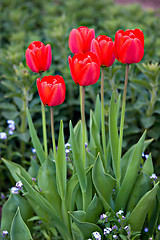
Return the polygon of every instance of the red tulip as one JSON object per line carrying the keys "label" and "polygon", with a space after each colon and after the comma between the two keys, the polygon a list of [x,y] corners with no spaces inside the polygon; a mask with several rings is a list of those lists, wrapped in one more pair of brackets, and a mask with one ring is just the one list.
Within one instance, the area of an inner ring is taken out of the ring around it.
{"label": "red tulip", "polygon": [[45,46],[42,42],[38,41],[33,41],[28,47],[26,51],[26,62],[29,68],[34,72],[40,73],[39,72],[48,70],[51,64],[52,58],[51,46],[48,44]]}
{"label": "red tulip", "polygon": [[95,33],[94,29],[90,29],[84,26],[82,26],[76,29],[75,28],[70,32],[69,39],[69,46],[70,50],[73,54],[80,53],[78,52],[84,53],[90,51],[90,47],[92,39],[96,38],[95,37]]}
{"label": "red tulip", "polygon": [[142,31],[138,29],[132,30],[127,29],[126,31],[120,30],[117,31],[115,37],[115,55],[118,61],[129,64],[133,63],[137,63],[140,62],[143,57],[144,53],[144,36]]}
{"label": "red tulip", "polygon": [[59,105],[63,103],[65,99],[65,95],[66,89],[64,80],[61,76],[57,75],[53,76],[49,75],[51,76],[47,76],[43,77],[40,81],[40,78],[37,78],[37,86],[40,98],[41,98],[41,100],[46,107],[46,105],[51,106],[55,106]]}
{"label": "red tulip", "polygon": [[108,67],[112,65],[115,59],[115,52],[114,54],[115,48],[114,43],[111,38],[105,35],[101,35],[94,39],[92,40],[91,45],[91,51],[95,53],[97,56],[99,60],[101,66],[105,66]]}
{"label": "red tulip", "polygon": [[74,55],[72,59],[70,55],[68,59],[69,60],[69,64],[71,75],[75,83],[81,86],[86,86],[94,84],[98,81],[100,74],[100,68],[99,61],[97,57],[94,53],[90,52],[86,52],[88,53],[79,53]]}

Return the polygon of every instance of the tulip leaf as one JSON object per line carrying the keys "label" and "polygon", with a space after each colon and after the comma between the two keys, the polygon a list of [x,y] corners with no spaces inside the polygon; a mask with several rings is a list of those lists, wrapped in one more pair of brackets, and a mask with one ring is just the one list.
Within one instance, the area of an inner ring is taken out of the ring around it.
{"label": "tulip leaf", "polygon": [[101,104],[100,100],[99,95],[97,95],[96,100],[95,109],[94,114],[96,122],[98,128],[98,132],[100,132],[100,128],[101,118]]}
{"label": "tulip leaf", "polygon": [[154,172],[153,164],[152,159],[151,153],[150,153],[144,164],[142,168],[142,171],[149,175],[152,175]]}
{"label": "tulip leaf", "polygon": [[110,211],[111,207],[111,200],[113,192],[113,189],[116,183],[116,180],[110,175],[105,173],[104,169],[100,156],[98,156],[93,167],[92,176],[93,182],[95,187],[102,202],[104,206],[105,210],[106,211]]}
{"label": "tulip leaf", "polygon": [[114,91],[111,98],[110,108],[109,117],[109,131],[110,147],[112,156],[112,160],[113,168],[116,178],[117,177],[118,171],[117,167],[118,165],[118,137],[117,120],[117,106],[115,100],[115,96]]}
{"label": "tulip leaf", "polygon": [[61,119],[60,128],[58,143],[58,146],[56,158],[56,167],[57,181],[57,185],[58,189],[61,199],[65,199],[66,193],[66,185],[67,171],[66,160],[65,145],[64,141],[63,126],[63,122]]}
{"label": "tulip leaf", "polygon": [[96,196],[96,195],[95,193],[94,197],[90,203],[86,211],[86,220],[89,222],[95,223],[98,220],[101,213],[103,209],[103,206],[100,199]]}
{"label": "tulip leaf", "polygon": [[96,157],[99,152],[101,155],[101,157],[104,164],[104,158],[102,149],[100,139],[100,135],[98,129],[98,127],[93,113],[91,110],[91,135],[93,138],[95,145],[96,155]]}
{"label": "tulip leaf", "polygon": [[123,181],[120,189],[117,195],[116,201],[115,204],[115,210],[117,211],[121,209],[125,210],[125,209],[128,199],[133,187],[136,180],[139,169],[142,156],[142,152],[145,138],[146,134],[146,130],[136,145],[129,165],[127,170]]}
{"label": "tulip leaf", "polygon": [[33,145],[36,150],[36,153],[38,157],[41,164],[46,160],[46,156],[44,150],[43,152],[42,146],[39,140],[35,129],[33,124],[29,110],[27,108],[26,114],[27,112],[27,116],[29,127],[30,133]]}
{"label": "tulip leaf", "polygon": [[[136,145],[135,143],[123,156],[121,160],[121,182],[122,182],[127,171],[127,169],[131,161]],[[144,143],[143,150],[143,153],[148,146],[153,140],[154,139],[150,139],[148,141],[147,139]]]}
{"label": "tulip leaf", "polygon": [[75,212],[69,213],[76,225],[80,230],[84,238],[84,239],[88,239],[94,231],[98,231],[102,236],[103,234],[103,233],[101,229],[95,224],[88,222],[85,221],[85,212],[79,211]]}
{"label": "tulip leaf", "polygon": [[125,211],[130,212],[135,208],[135,207],[138,202],[142,196],[152,188],[150,176],[149,175],[142,172],[138,175],[138,176],[136,180],[130,195],[127,205],[127,210]]}
{"label": "tulip leaf", "polygon": [[86,192],[87,186],[87,178],[85,172],[85,171],[82,160],[80,152],[81,151],[78,147],[75,136],[72,125],[71,120],[70,123],[70,132],[71,144],[73,155],[74,164],[76,169],[79,181],[82,191],[82,192]]}
{"label": "tulip leaf", "polygon": [[31,185],[32,183],[32,179],[31,177],[25,169],[20,165],[16,163],[9,161],[6,160],[2,158],[2,160],[9,170],[12,176],[17,183],[19,180],[19,176],[18,178],[17,173],[22,175]]}
{"label": "tulip leaf", "polygon": [[[1,225],[1,229],[10,232],[10,229],[13,218],[17,210],[17,207],[19,207],[21,211],[22,216],[25,222],[27,222],[27,220],[33,216],[33,211],[29,204],[28,203],[25,198],[18,194],[13,194],[11,193],[8,199],[3,206],[2,211]],[[31,224],[26,224],[30,227],[31,227]]]}
{"label": "tulip leaf", "polygon": [[64,223],[57,214],[56,210],[53,205],[52,205],[42,196],[29,184],[25,178],[19,175],[18,175],[24,186],[28,192],[28,193],[30,196],[36,203],[38,205],[42,208],[43,211],[44,209],[53,220],[55,226],[58,230],[62,236],[63,237],[67,239],[67,237],[69,234],[65,225],[64,224]]}
{"label": "tulip leaf", "polygon": [[38,176],[38,185],[40,189],[41,189],[43,194],[44,194],[46,199],[54,206],[55,206],[56,212],[60,214],[61,208],[61,200],[58,193],[57,189],[56,176],[56,170],[55,163],[52,161],[48,159],[43,163],[39,169]]}
{"label": "tulip leaf", "polygon": [[131,214],[128,219],[128,222],[131,226],[132,231],[141,231],[147,214],[148,213],[150,208],[156,197],[158,189],[159,189],[159,181],[154,187],[153,189],[148,192],[141,198],[136,206],[133,210]]}
{"label": "tulip leaf", "polygon": [[148,227],[150,235],[154,235],[153,234],[158,222],[160,210],[158,206],[158,200],[156,197],[152,202],[150,206],[150,208],[148,214]]}
{"label": "tulip leaf", "polygon": [[33,240],[33,239],[29,230],[27,226],[24,222],[21,216],[19,206],[17,210],[17,211],[14,217],[11,227],[10,236],[11,234],[11,240],[21,240],[23,238],[25,240]]}

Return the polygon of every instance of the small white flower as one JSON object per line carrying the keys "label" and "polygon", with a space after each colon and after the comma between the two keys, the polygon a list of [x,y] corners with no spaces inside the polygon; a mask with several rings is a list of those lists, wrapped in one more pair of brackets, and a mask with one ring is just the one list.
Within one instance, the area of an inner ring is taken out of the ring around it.
{"label": "small white flower", "polygon": [[7,139],[7,134],[5,132],[1,132],[0,135],[0,139],[4,139],[3,140]]}
{"label": "small white flower", "polygon": [[107,215],[106,214],[102,214],[100,217],[101,220],[105,219],[106,217],[107,219]]}
{"label": "small white flower", "polygon": [[125,226],[124,228],[126,231],[129,230],[129,226]]}
{"label": "small white flower", "polygon": [[123,210],[119,210],[116,214],[117,217],[120,217],[118,216],[124,213]]}
{"label": "small white flower", "polygon": [[160,223],[158,226],[158,230],[160,231]]}
{"label": "small white flower", "polygon": [[20,191],[23,187],[23,183],[20,181],[16,183],[16,186]]}
{"label": "small white flower", "polygon": [[70,143],[66,143],[65,146],[65,148],[70,147],[72,145]]}
{"label": "small white flower", "polygon": [[36,149],[34,148],[31,149],[32,153],[36,153]]}
{"label": "small white flower", "polygon": [[109,233],[113,230],[112,229],[107,227],[107,228],[104,229],[104,235],[109,234],[111,234]]}
{"label": "small white flower", "polygon": [[16,187],[12,187],[11,189],[11,193],[14,194],[19,194],[19,189]]}
{"label": "small white flower", "polygon": [[94,232],[92,233],[94,238],[97,240],[101,240],[101,236],[99,232]]}
{"label": "small white flower", "polygon": [[67,149],[65,150],[66,154],[70,153],[70,149]]}
{"label": "small white flower", "polygon": [[115,239],[118,239],[118,236],[117,235],[113,235],[114,240]]}
{"label": "small white flower", "polygon": [[4,236],[9,235],[8,231],[3,231],[2,234]]}
{"label": "small white flower", "polygon": [[156,174],[153,173],[150,177],[150,179],[153,179],[154,181],[158,179],[157,178]]}

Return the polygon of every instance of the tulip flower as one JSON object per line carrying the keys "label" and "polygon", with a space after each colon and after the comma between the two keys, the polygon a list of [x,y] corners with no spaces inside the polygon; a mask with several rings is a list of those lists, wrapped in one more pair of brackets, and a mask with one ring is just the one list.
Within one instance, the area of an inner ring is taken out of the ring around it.
{"label": "tulip flower", "polygon": [[51,106],[55,106],[59,105],[63,103],[65,99],[65,95],[66,89],[64,80],[61,76],[57,75],[53,76],[46,76],[42,78],[42,80],[39,79],[41,78],[37,78],[37,86],[40,98],[41,98],[41,100],[46,107],[46,105]]}
{"label": "tulip flower", "polygon": [[94,39],[92,40],[91,45],[91,51],[95,53],[97,56],[99,60],[101,66],[105,66],[108,67],[112,65],[115,59],[115,52],[114,54],[115,48],[114,43],[111,38],[105,35],[101,35]]}
{"label": "tulip flower", "polygon": [[88,53],[79,53],[74,55],[72,59],[70,55],[68,59],[69,61],[69,65],[71,73],[71,75],[75,83],[81,86],[86,86],[95,84],[98,80],[100,75],[100,68],[99,61],[97,57],[94,53],[90,52],[86,52]]}
{"label": "tulip flower", "polygon": [[45,46],[42,42],[38,41],[33,41],[28,47],[25,54],[26,56],[26,62],[28,66],[33,72],[37,72],[37,73],[48,70],[51,64],[52,59],[52,55],[50,43]]}
{"label": "tulip flower", "polygon": [[129,64],[133,63],[137,63],[140,62],[143,57],[144,53],[144,36],[142,31],[138,29],[130,30],[129,29],[125,31],[121,30],[119,30],[117,31],[115,37],[115,56],[117,60],[123,63]]}
{"label": "tulip flower", "polygon": [[90,51],[90,47],[92,39],[96,38],[95,37],[95,33],[94,29],[90,29],[84,26],[82,26],[76,29],[75,28],[70,32],[69,39],[69,46],[70,50],[73,54],[80,53],[78,52],[84,53]]}

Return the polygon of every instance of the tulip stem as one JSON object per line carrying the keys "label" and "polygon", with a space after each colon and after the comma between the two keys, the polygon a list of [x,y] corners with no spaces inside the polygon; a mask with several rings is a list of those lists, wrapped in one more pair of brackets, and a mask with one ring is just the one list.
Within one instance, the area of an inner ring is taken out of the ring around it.
{"label": "tulip stem", "polygon": [[128,80],[129,68],[129,64],[126,64],[126,68],[125,81],[123,94],[123,98],[121,114],[120,131],[119,139],[118,154],[118,165],[117,170],[118,168],[117,177],[117,181],[118,179],[117,185],[118,189],[120,186],[121,170],[121,166],[120,166],[121,161],[122,147],[123,135],[124,123],[125,113],[126,97],[127,88]]}
{"label": "tulip stem", "polygon": [[79,90],[80,100],[80,106],[81,118],[82,120],[82,86],[79,86]]}
{"label": "tulip stem", "polygon": [[43,136],[44,148],[46,156],[48,155],[47,143],[47,139],[46,126],[45,110],[45,108],[42,101],[41,102],[41,106],[42,114],[42,118],[43,132]]}
{"label": "tulip stem", "polygon": [[104,162],[104,167],[107,166],[107,158],[106,143],[105,127],[105,123],[104,108],[104,67],[102,67],[101,70],[101,125],[102,137],[102,141],[104,154],[105,164]]}
{"label": "tulip stem", "polygon": [[82,150],[83,148],[82,153],[82,155],[83,165],[85,169],[85,88],[86,87],[82,86],[82,99],[81,97],[82,103],[81,101],[82,105],[81,103],[82,108],[81,106],[82,112],[81,111],[82,124]]}
{"label": "tulip stem", "polygon": [[[46,156],[48,156],[47,140],[46,125],[45,109],[45,108],[42,101],[41,102],[41,106],[42,118],[42,122],[43,134],[43,138],[44,148]],[[41,81],[42,76],[41,72],[40,74],[39,72],[40,79]]]}
{"label": "tulip stem", "polygon": [[54,158],[56,158],[56,146],[55,141],[54,126],[54,115],[53,106],[51,106],[50,109],[51,123],[51,128],[52,142],[53,146]]}

